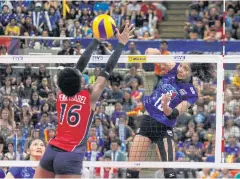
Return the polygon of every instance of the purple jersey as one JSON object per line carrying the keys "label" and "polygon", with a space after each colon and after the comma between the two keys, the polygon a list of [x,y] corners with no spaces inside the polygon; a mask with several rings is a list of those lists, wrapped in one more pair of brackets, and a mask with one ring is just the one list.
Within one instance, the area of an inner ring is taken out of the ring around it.
{"label": "purple jersey", "polygon": [[191,104],[191,105],[195,103],[198,98],[198,96],[193,84],[189,83],[183,83],[178,81],[176,75],[178,64],[176,64],[176,66],[167,74],[163,77],[161,81],[158,85],[156,89],[154,90],[150,96],[144,96],[143,101],[144,106],[150,116],[161,123],[165,124],[165,125],[170,127],[174,127],[176,123],[176,119],[171,119],[171,120],[167,118],[163,111],[161,103],[162,96],[167,93],[171,94],[171,99],[169,103],[169,107],[173,109],[179,104],[183,101],[186,101]]}
{"label": "purple jersey", "polygon": [[25,178],[23,179],[29,178],[33,178],[34,174],[35,174],[35,170],[31,167],[11,167],[9,170],[9,171],[13,176],[15,178]]}

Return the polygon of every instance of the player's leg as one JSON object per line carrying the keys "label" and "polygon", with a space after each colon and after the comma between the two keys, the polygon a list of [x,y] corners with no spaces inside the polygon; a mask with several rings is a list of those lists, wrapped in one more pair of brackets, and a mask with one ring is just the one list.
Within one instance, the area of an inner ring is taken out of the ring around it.
{"label": "player's leg", "polygon": [[[140,126],[140,128],[136,131],[137,135],[135,136],[132,144],[130,148],[129,157],[129,161],[146,161],[146,156],[152,142],[151,141],[148,136],[149,134],[148,132],[152,130],[148,129],[152,126],[151,125],[147,116],[143,115],[145,116],[142,116],[142,120]],[[139,178],[139,174],[140,170],[139,168],[130,168],[132,169],[127,169],[126,173],[126,177],[129,178]]]}
{"label": "player's leg", "polygon": [[[166,131],[162,133],[162,137],[158,138],[160,139],[156,141],[159,150],[160,156],[163,162],[172,161],[176,160],[175,159],[175,148],[173,138],[173,134],[172,130],[166,130]],[[165,178],[176,178],[176,174],[174,170],[175,169],[167,168],[166,168],[162,170],[164,170],[164,174]]]}
{"label": "player's leg", "polygon": [[56,156],[53,163],[55,174],[56,172],[55,178],[81,178],[82,166],[84,155],[84,154],[72,152],[59,152]]}
{"label": "player's leg", "polygon": [[54,170],[53,167],[53,161],[56,154],[56,152],[51,149],[50,145],[48,145],[44,154],[40,161],[40,163],[38,167],[36,168],[35,173],[33,178],[54,178],[55,176]]}
{"label": "player's leg", "polygon": [[[133,143],[130,148],[129,159],[129,161],[144,161],[146,160],[146,156],[149,148],[151,144],[151,140],[147,137],[139,135],[136,135],[134,138]],[[130,168],[132,169],[127,169],[126,173],[126,177],[129,178],[138,178],[139,176],[140,169],[138,168]]]}

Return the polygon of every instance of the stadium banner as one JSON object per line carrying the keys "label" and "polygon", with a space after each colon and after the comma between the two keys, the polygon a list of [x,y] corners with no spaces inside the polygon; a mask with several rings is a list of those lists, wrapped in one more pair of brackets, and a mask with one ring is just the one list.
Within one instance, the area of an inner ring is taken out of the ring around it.
{"label": "stadium banner", "polygon": [[[212,55],[221,55],[223,50],[222,43],[221,41],[217,42],[207,42],[200,40],[195,41],[189,40],[167,40],[168,44],[168,49],[173,55],[176,54],[180,55],[181,54],[186,54],[190,52],[202,52],[207,55],[209,54]],[[20,48],[20,39],[14,38],[5,37],[1,37],[0,40],[0,45],[4,45],[7,47],[9,56],[10,55],[17,55],[18,53],[18,49]],[[142,53],[140,54],[144,54],[146,49],[150,47],[153,48],[159,48],[161,40],[150,40],[152,41],[144,40],[138,40],[134,39],[129,41],[129,43],[131,42],[135,42],[136,44],[136,48]],[[227,41],[225,51],[226,49],[226,55],[235,55],[240,54],[240,41],[235,40],[237,41]],[[92,39],[82,39],[76,38],[70,40],[72,45],[73,47],[75,42],[79,40],[83,48],[87,47],[91,40]],[[107,41],[111,43],[113,47],[117,47],[118,40],[114,39],[112,39]],[[54,40],[50,39],[48,40],[44,40],[45,41],[44,42],[48,41],[48,48],[54,47],[53,45]],[[40,44],[43,40],[33,40],[36,42],[40,42]],[[126,44],[125,49],[125,50],[129,50],[127,45]]]}

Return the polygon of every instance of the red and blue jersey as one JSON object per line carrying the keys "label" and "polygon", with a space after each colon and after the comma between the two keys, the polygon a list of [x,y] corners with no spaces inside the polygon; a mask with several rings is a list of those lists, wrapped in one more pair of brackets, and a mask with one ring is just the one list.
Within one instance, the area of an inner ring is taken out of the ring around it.
{"label": "red and blue jersey", "polygon": [[143,101],[144,106],[150,116],[161,123],[165,124],[165,125],[170,127],[174,127],[176,123],[176,119],[168,119],[168,117],[164,114],[163,109],[161,104],[161,100],[164,94],[170,94],[171,98],[170,102],[169,103],[169,107],[173,109],[182,102],[186,101],[191,104],[191,105],[195,103],[198,98],[198,95],[192,83],[185,83],[179,82],[176,76],[178,64],[171,71],[163,77],[161,81],[158,85],[157,87],[150,96],[144,96]]}
{"label": "red and blue jersey", "polygon": [[90,94],[88,90],[82,90],[72,97],[66,97],[63,93],[59,93],[57,100],[56,106],[58,114],[58,127],[56,131],[56,137],[49,142],[50,144],[59,148],[70,152],[83,153],[85,149],[86,144],[90,126],[92,121],[92,112],[90,102]]}

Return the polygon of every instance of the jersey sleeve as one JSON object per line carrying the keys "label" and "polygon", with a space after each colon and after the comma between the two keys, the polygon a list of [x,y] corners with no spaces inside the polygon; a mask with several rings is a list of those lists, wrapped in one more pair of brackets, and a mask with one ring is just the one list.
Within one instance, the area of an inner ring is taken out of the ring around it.
{"label": "jersey sleeve", "polygon": [[[196,89],[195,90],[194,86],[190,85],[192,86],[187,86],[189,87],[185,88],[185,95],[183,95],[183,101],[186,101],[192,105],[197,101],[198,97],[198,95]],[[180,92],[181,94],[181,91]]]}
{"label": "jersey sleeve", "polygon": [[18,175],[21,173],[22,169],[22,167],[11,167],[9,170],[9,171],[12,175],[14,178],[19,177]]}

